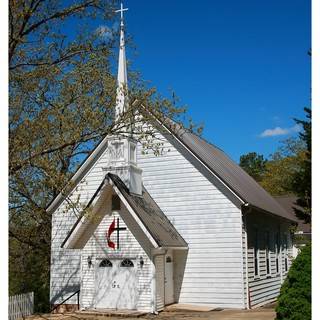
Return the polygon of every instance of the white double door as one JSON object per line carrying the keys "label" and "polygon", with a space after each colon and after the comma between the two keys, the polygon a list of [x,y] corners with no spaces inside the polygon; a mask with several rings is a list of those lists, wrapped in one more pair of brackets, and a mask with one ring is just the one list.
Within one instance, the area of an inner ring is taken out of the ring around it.
{"label": "white double door", "polygon": [[137,271],[136,261],[133,259],[106,259],[97,261],[95,282],[95,308],[120,309],[136,309],[137,281]]}

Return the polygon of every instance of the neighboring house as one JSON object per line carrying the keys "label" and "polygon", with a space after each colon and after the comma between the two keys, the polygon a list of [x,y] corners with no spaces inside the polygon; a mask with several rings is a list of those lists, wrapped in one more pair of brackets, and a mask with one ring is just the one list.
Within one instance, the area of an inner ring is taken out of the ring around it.
{"label": "neighboring house", "polygon": [[306,244],[307,242],[311,240],[311,226],[309,223],[305,223],[304,221],[299,219],[296,217],[294,208],[299,209],[303,209],[297,205],[296,202],[298,198],[296,196],[292,195],[284,195],[282,196],[277,196],[273,197],[278,201],[278,203],[282,206],[291,214],[292,218],[296,220],[296,227],[294,232],[293,243],[294,244],[293,249],[293,258],[295,258],[299,252],[299,248],[300,248]]}
{"label": "neighboring house", "polygon": [[[155,117],[153,124],[157,128],[164,141],[164,153],[158,156],[144,153],[140,144],[131,138],[107,135],[80,167],[71,180],[75,187],[67,197],[61,193],[52,202],[46,210],[52,214],[52,233],[50,299],[52,305],[57,305],[80,289],[80,308],[101,308],[134,309],[152,312],[162,311],[165,305],[176,303],[203,305],[222,308],[251,308],[273,301],[277,296],[291,263],[292,243],[290,232],[292,217],[283,207],[220,149],[179,126],[175,126],[169,121],[161,122]],[[118,76],[118,87],[127,86],[123,23],[121,19],[121,35]],[[126,108],[127,98],[122,90],[118,90],[116,113],[117,118]],[[76,201],[77,197],[87,209],[77,218],[67,200]],[[77,296],[73,297],[64,303],[65,310],[77,307]]]}

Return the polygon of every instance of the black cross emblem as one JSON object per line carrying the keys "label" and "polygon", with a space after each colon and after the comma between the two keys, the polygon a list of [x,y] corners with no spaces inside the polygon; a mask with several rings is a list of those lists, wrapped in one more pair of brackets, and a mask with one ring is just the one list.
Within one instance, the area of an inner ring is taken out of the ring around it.
{"label": "black cross emblem", "polygon": [[118,251],[120,247],[119,245],[119,241],[120,243],[119,238],[120,234],[118,233],[121,231],[123,231],[127,229],[126,227],[119,227],[119,218],[117,218],[117,227],[114,229],[117,233],[117,247]]}

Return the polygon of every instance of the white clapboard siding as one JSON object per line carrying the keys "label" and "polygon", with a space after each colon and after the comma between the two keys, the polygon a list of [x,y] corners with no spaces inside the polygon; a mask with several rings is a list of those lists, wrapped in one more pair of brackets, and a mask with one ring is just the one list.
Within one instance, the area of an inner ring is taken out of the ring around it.
{"label": "white clapboard siding", "polygon": [[[97,229],[94,236],[90,239],[84,250],[65,249],[61,249],[60,246],[75,222],[77,217],[72,210],[66,210],[68,207],[67,201],[64,201],[55,212],[53,216],[52,227],[51,269],[50,294],[52,304],[56,304],[61,302],[81,287],[80,297],[81,303],[81,308],[92,306],[94,297],[94,273],[92,273],[93,267],[88,271],[87,257],[93,255],[93,258],[101,257],[101,246],[96,243],[95,237],[100,240],[105,237],[105,233],[111,222],[107,216],[101,223]],[[136,258],[141,256],[144,260],[144,265],[142,270],[138,270],[138,302],[137,309],[142,310],[151,311],[151,294],[152,280],[151,263],[148,257],[139,245],[130,232],[127,232],[127,238],[122,241]],[[108,154],[106,150],[89,171],[78,186],[73,192],[70,198],[75,201],[80,194],[80,202],[85,206],[91,198],[99,186],[106,174],[103,168],[108,167]],[[73,297],[65,303],[72,304],[77,304],[77,297]],[[124,250],[123,253],[126,254],[129,252]],[[81,262],[81,256],[83,261]]]}
{"label": "white clapboard siding", "polygon": [[[89,240],[82,253],[82,272],[81,295],[81,308],[95,308],[95,271],[98,267],[100,260],[107,257],[110,259],[118,259],[129,258],[133,259],[137,270],[137,310],[151,312],[153,311],[152,304],[152,263],[147,255],[122,219],[118,215],[114,215],[115,218],[119,217],[120,225],[122,227],[126,226],[127,230],[120,232],[119,241],[120,239],[120,252],[116,251],[111,248],[108,248],[105,235],[109,227],[113,220],[113,217],[106,215],[99,225],[94,234]],[[87,261],[88,256],[92,258],[93,265],[89,268]],[[142,258],[144,263],[142,267],[140,265],[140,258]],[[128,214],[127,210],[122,206],[122,210]],[[130,225],[130,229],[132,230],[132,225]]]}
{"label": "white clapboard siding", "polygon": [[[267,221],[265,214],[256,221],[248,220],[246,228],[242,226],[241,211],[166,140],[164,147],[171,150],[157,157],[151,152],[145,155],[139,145],[138,152],[138,164],[143,170],[143,182],[145,187],[188,244],[189,248],[188,252],[174,251],[174,293],[176,302],[182,303],[203,304],[226,308],[246,308],[249,299],[253,307],[272,300],[277,296],[281,283],[285,277],[284,262],[287,254],[291,258],[292,252],[290,241],[286,251],[281,251],[281,272],[276,275],[275,252],[271,252],[271,277],[266,276],[266,259],[264,250],[259,250],[260,270],[259,278],[254,276],[254,255],[249,239],[252,225]],[[51,287],[50,294],[52,305],[61,302],[81,287],[81,307],[89,307],[94,305],[94,267],[88,268],[87,257],[92,256],[95,265],[105,252],[102,245],[106,229],[111,223],[110,218],[105,217],[84,250],[60,249],[61,244],[77,219],[77,214],[67,209],[68,205],[65,200],[54,213],[52,221]],[[150,249],[133,225],[129,226],[143,246],[143,250],[129,230],[126,235],[122,235],[121,242],[125,243],[121,254],[131,255],[136,259],[143,257],[144,265],[138,272],[138,309],[150,311],[152,307],[152,263],[150,259]],[[73,201],[79,196],[81,202],[84,206],[93,195],[107,172],[102,169],[108,166],[108,155],[105,151],[85,176],[70,196]],[[288,231],[288,225],[273,217],[269,222],[269,229],[274,230],[280,226],[282,230]],[[159,297],[159,292],[157,292],[156,304],[158,309],[163,307],[164,302]],[[156,277],[161,277],[161,266],[156,272]],[[75,295],[68,303],[77,304]],[[249,285],[250,300],[247,296],[247,281]],[[291,259],[288,259],[288,268],[291,264]]]}
{"label": "white clapboard siding", "polygon": [[164,296],[165,292],[164,285],[164,271],[165,273],[164,266],[164,256],[162,255],[159,255],[155,256],[154,261],[156,273],[155,277],[156,281],[156,300],[155,302],[157,311],[160,311],[164,309],[165,302],[165,298]]}
{"label": "white clapboard siding", "polygon": [[[51,304],[59,304],[79,289],[80,283],[80,250],[67,250],[60,247],[63,241],[72,227],[76,220],[76,216],[70,212],[65,212],[62,206],[53,214],[52,221],[52,231],[51,254],[50,290],[50,300]],[[67,303],[72,304],[77,304],[77,297],[73,296]]]}
{"label": "white clapboard siding", "polygon": [[[213,305],[219,307],[244,308],[243,265],[241,215],[240,210],[210,182],[183,156],[167,141],[164,144],[164,150],[170,150],[157,157],[151,152],[143,154],[139,145],[138,160],[138,166],[143,169],[143,182],[145,187],[188,244],[189,248],[188,253],[174,251],[174,268],[175,296],[176,302],[209,305]],[[230,283],[233,290],[221,290],[223,286],[228,289]]]}
{"label": "white clapboard siding", "polygon": [[243,275],[244,295],[244,303],[246,308],[249,308],[248,293],[249,288],[248,285],[248,265],[247,261],[248,247],[248,241],[247,236],[246,223],[244,218],[243,216],[242,231],[242,245],[243,265]]}
{"label": "white clapboard siding", "polygon": [[[251,307],[256,307],[275,300],[279,294],[281,285],[287,274],[284,268],[285,253],[283,243],[281,249],[281,256],[279,268],[279,272],[277,274],[276,265],[276,249],[275,245],[276,239],[276,234],[278,230],[283,238],[286,232],[288,235],[289,223],[281,219],[256,212],[252,212],[246,215],[246,227],[248,231],[248,248],[247,252],[248,256],[248,276],[250,296],[250,303]],[[255,228],[258,228],[259,235],[258,239],[259,245],[259,250],[258,254],[259,262],[259,275],[255,277],[254,254],[254,240]],[[270,253],[270,273],[267,275],[267,264],[265,244],[265,231],[269,231],[271,244]],[[288,241],[288,253],[292,252],[292,243]],[[288,270],[291,264],[291,260],[288,258]],[[263,220],[263,224],[261,224],[262,218]],[[290,240],[289,235],[288,240]]]}
{"label": "white clapboard siding", "polygon": [[[66,199],[55,211],[52,218],[52,231],[51,254],[50,292],[50,298],[51,304],[56,304],[60,303],[80,288],[81,276],[81,250],[71,249],[62,249],[61,245],[77,219],[80,212],[75,212],[71,210]],[[104,178],[105,174],[102,169],[107,165],[106,157],[101,156],[77,186],[70,196],[71,203],[74,202],[79,198],[81,204],[85,206],[94,194]],[[68,304],[77,304],[77,297],[75,296],[66,302]]]}
{"label": "white clapboard siding", "polygon": [[28,293],[11,296],[9,298],[8,312],[9,320],[14,320],[24,318],[33,314],[34,308],[34,294],[35,293],[32,292]]}

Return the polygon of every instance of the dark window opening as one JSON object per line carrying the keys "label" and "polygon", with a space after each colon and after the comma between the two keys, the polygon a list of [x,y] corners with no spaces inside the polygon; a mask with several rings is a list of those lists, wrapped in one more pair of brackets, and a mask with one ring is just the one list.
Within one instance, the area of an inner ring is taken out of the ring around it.
{"label": "dark window opening", "polygon": [[259,274],[259,268],[258,251],[258,231],[259,230],[255,229],[255,233],[254,246],[254,262],[255,276],[258,276]]}
{"label": "dark window opening", "polygon": [[285,271],[288,271],[288,259],[289,258],[285,257]]}
{"label": "dark window opening", "polygon": [[288,270],[288,254],[287,245],[288,247],[287,243],[288,239],[287,240],[287,236],[285,233],[284,238],[284,245],[285,261],[285,272],[289,271]]}
{"label": "dark window opening", "polygon": [[121,203],[120,198],[116,195],[112,195],[112,210],[120,210],[121,208]]}
{"label": "dark window opening", "polygon": [[277,233],[276,236],[276,272],[279,273],[279,267],[280,251],[280,240],[279,233]]}
{"label": "dark window opening", "polygon": [[112,267],[112,263],[111,261],[107,259],[104,259],[100,262],[99,267]]}
{"label": "dark window opening", "polygon": [[269,250],[270,246],[270,235],[268,230],[266,233],[266,240],[265,238],[266,246],[266,259],[267,275],[271,274],[270,273],[270,248]]}
{"label": "dark window opening", "polygon": [[121,265],[119,266],[124,267],[134,267],[134,266],[133,262],[129,259],[124,259],[121,263]]}

